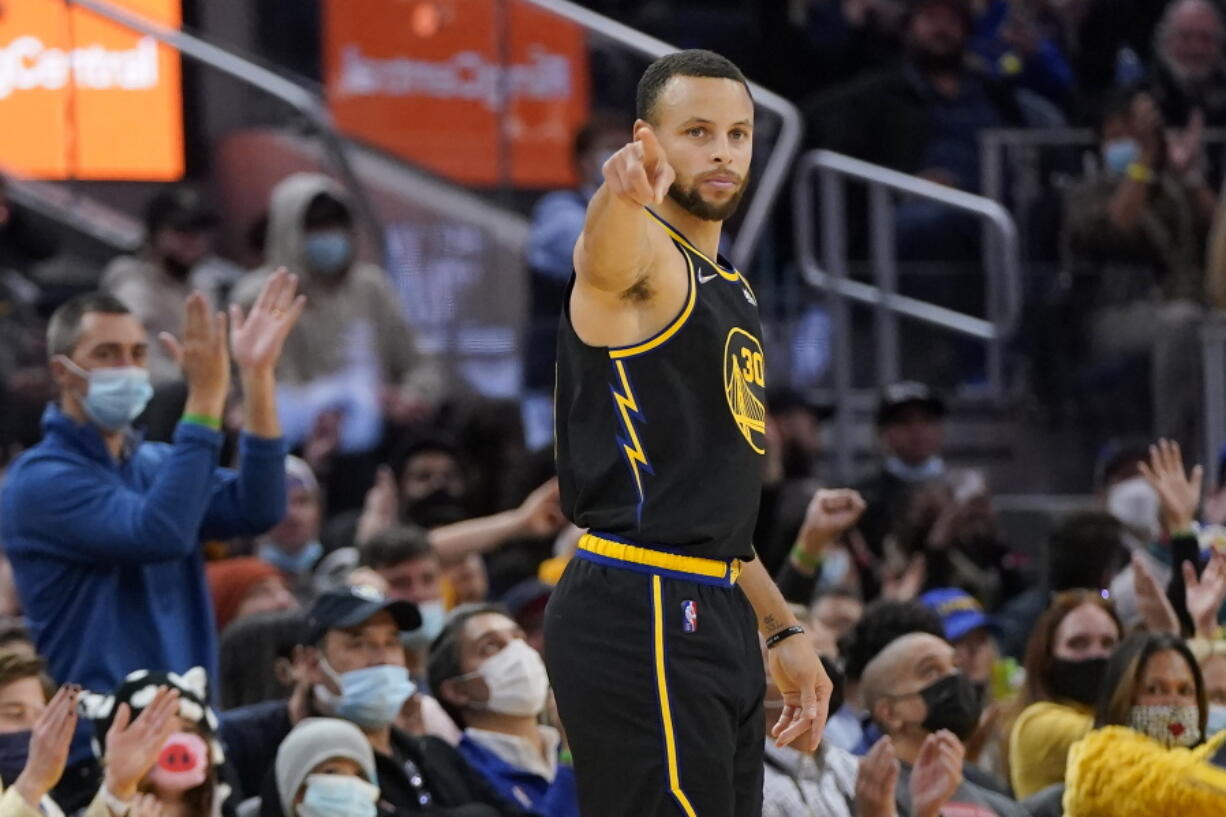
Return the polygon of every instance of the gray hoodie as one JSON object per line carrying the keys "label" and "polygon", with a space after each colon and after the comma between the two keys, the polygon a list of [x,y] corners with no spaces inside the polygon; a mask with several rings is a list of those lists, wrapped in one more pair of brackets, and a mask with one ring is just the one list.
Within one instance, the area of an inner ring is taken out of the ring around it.
{"label": "gray hoodie", "polygon": [[398,297],[383,269],[357,260],[344,277],[334,281],[318,278],[304,261],[304,220],[308,206],[320,194],[327,193],[354,209],[342,186],[321,173],[297,173],[281,181],[272,191],[266,245],[266,266],[245,276],[235,289],[233,299],[244,307],[251,304],[270,273],[282,265],[299,277],[299,289],[309,298],[304,315],[287,340],[277,373],[279,383],[296,386],[339,373],[354,365],[354,356],[373,359],[383,385],[400,386],[406,393],[435,402],[442,392],[441,376],[434,365],[418,357],[413,333],[402,315]]}

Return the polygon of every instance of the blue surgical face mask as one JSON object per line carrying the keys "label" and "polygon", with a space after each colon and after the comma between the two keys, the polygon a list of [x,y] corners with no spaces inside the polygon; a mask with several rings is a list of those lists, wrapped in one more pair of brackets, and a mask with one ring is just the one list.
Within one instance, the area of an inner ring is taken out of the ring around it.
{"label": "blue surgical face mask", "polygon": [[1226,705],[1216,704],[1211,704],[1209,708],[1206,729],[1206,738],[1226,730]]}
{"label": "blue surgical face mask", "polygon": [[353,255],[352,241],[348,232],[341,230],[327,230],[306,234],[304,246],[305,261],[313,271],[325,276],[332,277],[338,276],[349,268]]}
{"label": "blue surgical face mask", "polygon": [[908,464],[897,457],[891,456],[886,459],[885,468],[891,474],[908,483],[924,482],[941,476],[945,470],[945,465],[943,459],[935,456],[917,465]]}
{"label": "blue surgical face mask", "polygon": [[27,764],[32,731],[27,729],[22,731],[0,734],[0,778],[3,782],[5,788],[12,786]]}
{"label": "blue surgical face mask", "polygon": [[1126,137],[1109,141],[1102,148],[1102,157],[1104,165],[1112,175],[1123,175],[1130,164],[1136,162],[1140,154],[1139,144],[1134,139]]}
{"label": "blue surgical face mask", "polygon": [[271,542],[262,542],[258,548],[258,556],[261,560],[270,564],[287,574],[293,576],[299,576],[310,572],[323,555],[323,545],[317,541],[311,541],[296,554],[288,554]]}
{"label": "blue surgical face mask", "polygon": [[324,685],[316,685],[315,694],[320,704],[336,716],[368,729],[381,729],[393,721],[408,698],[417,690],[404,667],[392,665],[380,665],[352,671],[338,675],[325,661],[321,661],[321,667],[342,690],[339,697]]}
{"label": "blue surgical face mask", "polygon": [[418,651],[426,650],[434,640],[442,631],[446,623],[447,613],[442,601],[436,600],[416,604],[422,620],[421,626],[416,630],[401,634],[401,641],[407,649]]}
{"label": "blue surgical face mask", "polygon": [[332,774],[311,774],[306,779],[307,788],[303,800],[297,807],[298,817],[374,817],[377,811],[376,802],[380,793],[378,787],[358,777]]}
{"label": "blue surgical face mask", "polygon": [[117,431],[127,427],[146,407],[153,394],[153,389],[150,383],[148,370],[140,367],[110,367],[85,370],[63,354],[59,359],[72,371],[87,380],[88,386],[82,405],[87,416],[97,425],[107,431]]}

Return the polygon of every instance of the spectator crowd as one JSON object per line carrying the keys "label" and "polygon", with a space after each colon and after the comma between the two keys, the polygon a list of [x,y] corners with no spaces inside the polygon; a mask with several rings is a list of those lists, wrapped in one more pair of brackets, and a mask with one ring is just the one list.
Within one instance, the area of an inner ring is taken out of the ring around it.
{"label": "spectator crowd", "polygon": [[[553,352],[573,245],[605,158],[625,140],[629,122],[599,114],[575,139],[578,187],[539,200],[525,252],[532,288],[522,405],[459,392],[418,341],[385,271],[363,258],[354,201],[327,175],[297,172],[271,191],[261,266],[233,282],[210,268],[218,216],[197,191],[174,185],[148,201],[143,247],[100,271],[97,290],[62,298],[31,283],[34,266],[55,253],[54,232],[0,194],[0,817],[366,817],[407,815],[579,817],[569,749],[541,656],[543,611],[582,534],[561,515],[552,451]],[[777,37],[778,61],[760,66],[763,81],[801,104],[810,146],[830,148],[961,190],[983,192],[979,137],[987,128],[1092,126],[1094,155],[1061,192],[1060,271],[1032,310],[1035,390],[1053,409],[1107,433],[1138,432],[1102,449],[1086,508],[1063,515],[1044,541],[1012,542],[985,472],[953,465],[943,392],[923,382],[901,381],[881,390],[873,419],[879,456],[854,484],[832,487],[821,471],[828,407],[810,400],[809,383],[769,391],[756,552],[800,617],[835,686],[824,738],[816,754],[766,745],[763,813],[769,817],[1226,815],[1226,460],[1188,467],[1203,433],[1198,328],[1226,303],[1226,219],[1217,203],[1223,166],[1205,132],[1226,125],[1226,16],[1212,0],[819,0],[754,4],[754,20]],[[895,206],[896,241],[904,260],[962,263],[978,254],[979,230],[947,211],[910,199]],[[768,681],[763,702],[768,724],[777,720],[783,697]],[[667,36],[669,24],[642,6],[640,23]],[[699,21],[718,36],[721,2]]]}

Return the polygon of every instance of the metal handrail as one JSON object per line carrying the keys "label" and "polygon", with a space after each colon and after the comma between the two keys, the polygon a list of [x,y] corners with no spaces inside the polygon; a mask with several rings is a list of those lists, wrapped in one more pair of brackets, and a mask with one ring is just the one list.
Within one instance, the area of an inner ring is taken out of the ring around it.
{"label": "metal handrail", "polygon": [[6,172],[7,194],[17,203],[51,221],[64,225],[98,243],[122,252],[132,252],[140,245],[142,230],[137,220],[82,196],[77,192],[64,187],[30,179]]}
{"label": "metal handrail", "polygon": [[[1020,321],[1022,302],[1020,250],[1017,230],[1011,214],[995,201],[826,150],[814,150],[799,158],[793,183],[796,254],[805,282],[832,294],[832,319],[834,335],[833,376],[836,403],[842,408],[852,390],[851,329],[847,298],[875,306],[877,377],[881,386],[897,379],[899,352],[897,317],[902,315],[988,343],[988,384],[993,396],[1004,394],[1003,345]],[[989,228],[984,247],[984,267],[987,278],[987,320],[897,293],[891,193],[900,193],[937,202],[981,217]],[[869,217],[872,266],[875,286],[850,279],[846,241],[845,180],[863,181],[869,188]],[[850,411],[839,410],[835,416],[836,466],[845,478],[851,472]],[[814,209],[812,176],[815,170],[820,175],[822,263],[818,264],[813,239]]]}
{"label": "metal handrail", "polygon": [[[731,259],[738,267],[747,268],[766,229],[775,203],[782,191],[792,164],[799,150],[803,131],[802,119],[796,106],[781,96],[751,81],[749,85],[755,102],[781,117],[779,137],[759,179],[757,189],[746,207],[744,217],[732,245]],[[526,0],[531,4],[583,26],[653,59],[677,51],[676,47],[567,0]]]}
{"label": "metal handrail", "polygon": [[382,251],[384,247],[382,225],[356,174],[326,106],[318,95],[271,70],[193,35],[171,28],[115,6],[105,0],[64,0],[68,6],[77,5],[128,29],[149,36],[191,58],[281,100],[304,116],[317,130],[329,158],[334,162],[343,182],[353,197],[361,216],[378,240],[376,246]]}
{"label": "metal handrail", "polygon": [[[980,185],[984,196],[999,202],[1005,202],[1006,182],[1004,165],[999,156],[1006,150],[1013,149],[1095,147],[1097,140],[1096,132],[1088,128],[1055,128],[1035,129],[1013,128],[993,128],[982,131],[979,135],[981,176]],[[1226,143],[1226,128],[1207,128],[1203,135],[1203,142],[1207,145],[1218,145]]]}

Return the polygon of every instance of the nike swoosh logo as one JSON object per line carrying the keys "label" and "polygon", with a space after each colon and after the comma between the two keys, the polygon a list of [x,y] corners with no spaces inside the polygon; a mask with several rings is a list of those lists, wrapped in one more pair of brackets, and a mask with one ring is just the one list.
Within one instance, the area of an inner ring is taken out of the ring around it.
{"label": "nike swoosh logo", "polygon": [[717,277],[717,273],[710,273],[704,276],[700,271],[697,273],[698,283],[703,284]]}

